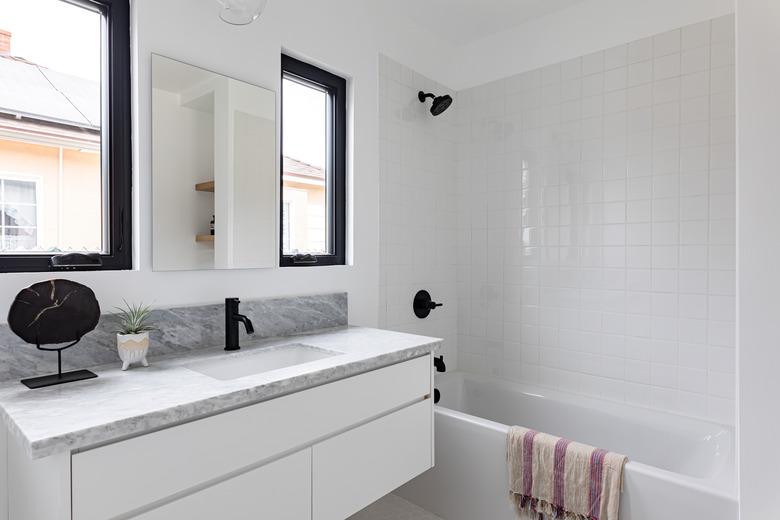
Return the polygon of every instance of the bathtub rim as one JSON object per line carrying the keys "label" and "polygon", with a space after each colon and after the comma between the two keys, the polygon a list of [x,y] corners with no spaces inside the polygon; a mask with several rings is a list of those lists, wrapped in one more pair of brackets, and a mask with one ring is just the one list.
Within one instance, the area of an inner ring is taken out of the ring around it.
{"label": "bathtub rim", "polygon": [[[613,409],[631,409],[636,413],[646,414],[651,417],[682,419],[689,422],[722,428],[730,432],[731,450],[720,472],[712,477],[706,478],[690,476],[629,459],[624,470],[629,473],[658,478],[699,492],[734,501],[738,501],[736,475],[735,430],[732,426],[697,418],[627,404],[596,399],[546,388],[516,382],[500,378],[459,371],[452,371],[445,374],[436,374],[436,378],[448,379],[471,379],[483,383],[509,387],[531,396],[583,406],[607,406]],[[445,415],[451,418],[464,421],[505,434],[511,426],[463,412],[438,404],[434,406],[435,413]]]}

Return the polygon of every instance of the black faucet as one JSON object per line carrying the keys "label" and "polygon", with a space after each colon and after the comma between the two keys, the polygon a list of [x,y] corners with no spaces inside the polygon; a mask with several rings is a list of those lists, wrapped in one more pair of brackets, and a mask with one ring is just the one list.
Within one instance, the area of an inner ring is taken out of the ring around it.
{"label": "black faucet", "polygon": [[225,351],[232,351],[240,349],[239,338],[238,322],[243,322],[246,330],[247,334],[254,334],[254,329],[251,320],[238,312],[240,301],[238,298],[225,298],[225,320],[226,340]]}

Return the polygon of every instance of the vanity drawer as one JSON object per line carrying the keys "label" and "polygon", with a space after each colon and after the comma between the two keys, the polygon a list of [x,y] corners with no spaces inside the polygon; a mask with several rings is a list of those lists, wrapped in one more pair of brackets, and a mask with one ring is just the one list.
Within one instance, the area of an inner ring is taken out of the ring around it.
{"label": "vanity drawer", "polygon": [[430,355],[418,358],[324,385],[112,444],[74,454],[72,458],[72,472],[73,520],[106,520],[135,510],[212,481],[216,482],[224,476],[277,456],[304,448],[353,426],[419,400],[431,392],[432,367]]}
{"label": "vanity drawer", "polygon": [[313,447],[312,464],[313,520],[342,520],[362,509],[433,466],[432,424],[433,418],[432,399],[427,399],[317,444]]}
{"label": "vanity drawer", "polygon": [[311,447],[302,451],[222,482],[143,514],[133,517],[133,520],[169,520],[176,519],[199,520],[256,520],[265,518],[276,520],[309,520],[311,516]]}

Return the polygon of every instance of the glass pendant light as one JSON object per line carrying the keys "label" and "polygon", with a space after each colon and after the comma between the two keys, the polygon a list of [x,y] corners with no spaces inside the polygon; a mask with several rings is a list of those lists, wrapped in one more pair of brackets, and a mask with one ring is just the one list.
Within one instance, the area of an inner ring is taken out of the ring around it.
{"label": "glass pendant light", "polygon": [[267,4],[268,0],[217,0],[217,2],[222,8],[220,12],[220,18],[227,23],[235,25],[246,25],[251,23],[261,15]]}

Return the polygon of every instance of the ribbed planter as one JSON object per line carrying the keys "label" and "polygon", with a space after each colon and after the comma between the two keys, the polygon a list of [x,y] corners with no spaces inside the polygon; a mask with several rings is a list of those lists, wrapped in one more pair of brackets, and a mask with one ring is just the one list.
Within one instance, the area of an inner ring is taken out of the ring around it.
{"label": "ribbed planter", "polygon": [[119,356],[123,363],[122,370],[126,370],[131,364],[140,362],[144,366],[148,366],[146,356],[149,346],[149,332],[134,334],[117,334],[117,348]]}

